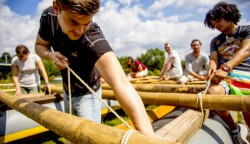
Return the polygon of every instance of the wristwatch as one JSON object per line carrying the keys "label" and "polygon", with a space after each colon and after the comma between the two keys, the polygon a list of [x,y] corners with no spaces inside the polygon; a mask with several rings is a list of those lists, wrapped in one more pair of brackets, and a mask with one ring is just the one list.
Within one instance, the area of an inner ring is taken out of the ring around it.
{"label": "wristwatch", "polygon": [[225,63],[223,63],[220,67],[221,69],[229,73],[231,73],[232,69],[232,68]]}

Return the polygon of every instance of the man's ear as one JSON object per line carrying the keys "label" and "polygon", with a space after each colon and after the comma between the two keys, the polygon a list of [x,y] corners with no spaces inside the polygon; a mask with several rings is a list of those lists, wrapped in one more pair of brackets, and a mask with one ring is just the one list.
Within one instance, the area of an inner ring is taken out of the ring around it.
{"label": "man's ear", "polygon": [[59,7],[55,0],[53,0],[53,9],[55,14],[58,15],[59,11]]}

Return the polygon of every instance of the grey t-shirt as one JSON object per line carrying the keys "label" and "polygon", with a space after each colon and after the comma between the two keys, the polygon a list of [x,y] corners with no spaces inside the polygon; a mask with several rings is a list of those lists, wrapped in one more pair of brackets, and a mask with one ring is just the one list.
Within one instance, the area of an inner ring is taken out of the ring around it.
{"label": "grey t-shirt", "polygon": [[29,54],[28,58],[25,60],[19,60],[17,56],[15,56],[12,60],[12,65],[17,65],[19,72],[18,77],[19,81],[19,85],[22,87],[35,87],[40,85],[40,77],[38,72],[38,68],[36,64],[36,62],[41,60],[41,59],[38,55],[34,54]]}
{"label": "grey t-shirt", "polygon": [[192,51],[192,53],[187,54],[185,57],[185,75],[187,75],[191,72],[196,72],[194,73],[199,74],[202,69],[202,68],[204,65],[206,69],[208,69],[209,63],[209,59],[208,55],[204,53],[200,53],[200,57],[199,55],[198,59],[196,59]]}

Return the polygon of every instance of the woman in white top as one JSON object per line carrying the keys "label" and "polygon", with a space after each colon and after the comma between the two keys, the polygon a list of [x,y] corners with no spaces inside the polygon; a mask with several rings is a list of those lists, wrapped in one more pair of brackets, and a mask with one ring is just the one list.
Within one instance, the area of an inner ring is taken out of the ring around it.
{"label": "woman in white top", "polygon": [[30,53],[27,47],[23,45],[18,45],[16,48],[16,55],[12,60],[12,79],[14,83],[16,90],[15,96],[20,96],[23,94],[36,93],[40,92],[40,77],[38,72],[38,68],[43,77],[45,84],[46,88],[48,88],[50,94],[50,87],[48,77],[44,67],[43,63],[38,55],[34,54],[30,54]]}

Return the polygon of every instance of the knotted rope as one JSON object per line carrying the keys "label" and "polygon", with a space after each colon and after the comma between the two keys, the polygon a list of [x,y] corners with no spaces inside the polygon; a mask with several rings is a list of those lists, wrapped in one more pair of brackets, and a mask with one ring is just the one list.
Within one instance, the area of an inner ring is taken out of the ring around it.
{"label": "knotted rope", "polygon": [[134,132],[138,132],[136,131],[125,121],[108,105],[99,97],[98,96],[88,85],[88,84],[85,83],[84,80],[81,79],[68,65],[65,61],[62,61],[67,68],[68,70],[68,82],[69,96],[69,100],[70,114],[72,114],[72,107],[71,103],[72,99],[71,100],[72,95],[71,97],[70,79],[70,72],[83,84],[84,84],[85,87],[94,95],[107,107],[110,111],[126,125],[130,130],[127,131],[124,135],[121,141],[121,144],[126,144],[129,139],[129,138]]}
{"label": "knotted rope", "polygon": [[123,136],[120,144],[127,144],[128,141],[130,137],[133,133],[137,133],[137,131],[133,130],[130,130],[126,131],[126,132]]}
{"label": "knotted rope", "polygon": [[[203,115],[204,115],[203,104],[203,103],[202,99],[203,95],[207,94],[207,91],[211,83],[211,77],[210,77],[207,82],[206,85],[206,86],[205,90],[198,93],[196,97],[196,110],[198,106],[197,107],[199,101],[200,104],[200,108]],[[204,122],[204,118],[203,116],[203,120]]]}

